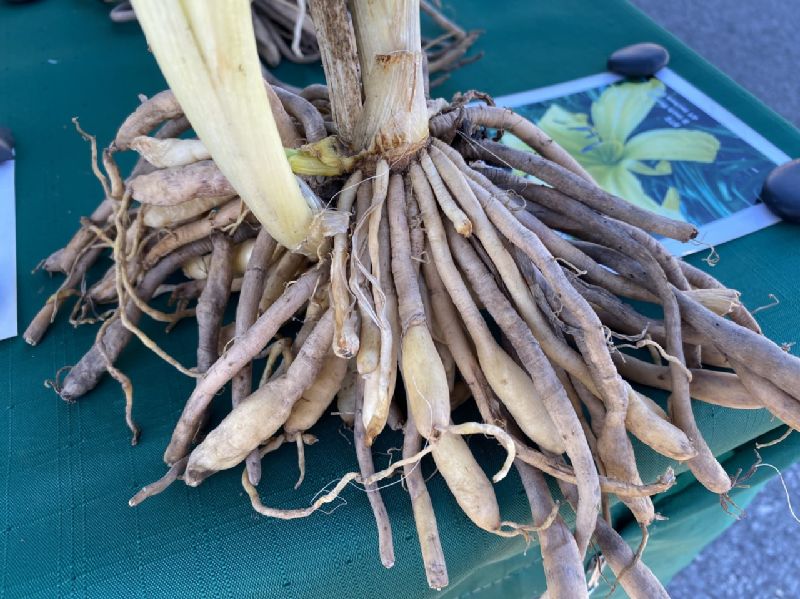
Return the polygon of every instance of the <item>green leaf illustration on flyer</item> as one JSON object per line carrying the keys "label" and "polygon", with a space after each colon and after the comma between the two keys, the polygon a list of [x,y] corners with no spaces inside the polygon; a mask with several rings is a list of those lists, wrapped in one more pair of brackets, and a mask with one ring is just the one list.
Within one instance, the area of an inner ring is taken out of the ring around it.
{"label": "green leaf illustration on flyer", "polygon": [[[671,247],[677,253],[687,253],[743,235],[773,223],[777,220],[757,199],[767,173],[788,158],[737,118],[666,68],[656,79],[629,81],[605,74],[499,99],[500,104],[508,106],[535,123],[578,160],[602,188],[640,207],[668,217],[691,222],[700,228],[701,234],[695,246]],[[508,133],[502,138],[506,144],[528,149],[523,142]]]}

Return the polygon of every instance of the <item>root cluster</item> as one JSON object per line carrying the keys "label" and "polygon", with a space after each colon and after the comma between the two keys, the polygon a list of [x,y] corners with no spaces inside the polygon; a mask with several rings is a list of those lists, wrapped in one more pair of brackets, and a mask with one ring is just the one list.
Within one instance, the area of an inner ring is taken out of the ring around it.
{"label": "root cluster", "polygon": [[[632,597],[665,597],[664,589],[609,525],[607,508],[612,495],[623,501],[644,528],[656,517],[651,497],[675,483],[671,470],[653,482],[640,479],[629,435],[688,468],[711,492],[726,495],[732,482],[703,440],[693,417],[692,402],[703,401],[738,409],[766,408],[795,429],[800,425],[800,362],[769,341],[733,292],[707,274],[669,255],[651,233],[687,241],[697,233],[693,226],[649,213],[601,190],[566,152],[528,121],[506,109],[457,101],[431,103],[430,142],[401,166],[379,158],[355,163],[345,176],[304,177],[325,206],[348,219],[323,245],[316,260],[280,248],[250,215],[208,155],[178,137],[190,126],[169,91],[145,101],[126,121],[97,168],[106,196],[69,243],[44,261],[44,269],[67,276],[25,333],[27,342],[37,344],[67,298],[78,297],[70,316],[75,323],[103,321],[94,345],[57,387],[62,398],[74,402],[92,389],[107,371],[124,385],[128,424],[136,437],[130,380],[113,365],[134,335],[197,381],[164,452],[168,473],[130,500],[133,506],[179,479],[194,487],[220,470],[243,466],[242,483],[255,510],[267,516],[286,519],[309,516],[354,481],[364,485],[377,523],[379,554],[386,568],[395,563],[391,525],[378,488],[381,480],[402,473],[409,491],[429,584],[436,589],[448,584],[447,570],[432,502],[417,463],[429,453],[462,510],[480,528],[501,536],[539,535],[551,596],[586,596],[583,556],[593,538]],[[315,423],[335,411],[353,429],[358,467],[308,507],[287,511],[264,506],[257,490],[265,455],[284,442],[296,443],[301,461]],[[502,518],[492,484],[463,439],[468,433],[493,436],[508,457],[495,482],[515,463],[533,507],[530,523],[508,522]],[[317,86],[299,95],[276,87],[278,125],[287,147],[320,140],[331,123],[326,89]],[[180,366],[137,327],[143,315],[170,325],[194,317],[199,331],[196,367]],[[369,447],[387,426],[404,431],[403,459],[376,473]],[[230,382],[233,390],[231,411],[217,426],[206,432],[209,403]],[[543,474],[554,477],[576,515],[574,532],[562,521]],[[144,155],[125,181],[116,170],[113,154],[133,147]],[[481,421],[454,424],[452,410],[467,401],[476,404]],[[115,263],[98,281],[86,281],[88,269],[109,249]],[[631,386],[636,383],[670,391],[667,411]],[[528,154],[493,141],[508,130],[536,151]],[[176,311],[163,313],[150,305],[152,298],[169,293]],[[629,299],[659,307],[660,318],[645,316]],[[235,322],[223,322],[225,306],[237,300]],[[293,339],[285,334],[293,318],[304,323]],[[253,365],[264,360],[264,376],[254,385]],[[169,277],[182,269],[187,279],[175,284]]]}

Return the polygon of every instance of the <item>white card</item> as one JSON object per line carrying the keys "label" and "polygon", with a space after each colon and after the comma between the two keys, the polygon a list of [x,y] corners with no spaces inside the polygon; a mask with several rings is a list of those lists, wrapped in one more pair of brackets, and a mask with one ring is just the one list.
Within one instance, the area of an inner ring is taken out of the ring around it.
{"label": "white card", "polygon": [[15,208],[14,173],[15,160],[8,160],[0,164],[0,340],[16,336],[18,332],[17,327],[16,253]]}

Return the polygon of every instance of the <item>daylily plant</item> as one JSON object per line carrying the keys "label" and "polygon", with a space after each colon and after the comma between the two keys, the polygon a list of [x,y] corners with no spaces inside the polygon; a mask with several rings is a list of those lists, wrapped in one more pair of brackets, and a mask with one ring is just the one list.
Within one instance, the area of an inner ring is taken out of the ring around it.
{"label": "daylily plant", "polygon": [[[591,115],[570,112],[555,104],[550,106],[538,123],[541,128],[578,160],[603,189],[641,207],[669,217],[685,220],[680,208],[681,199],[677,189],[671,185],[661,202],[653,199],[644,190],[638,176],[660,176],[672,174],[671,161],[684,161],[712,163],[716,158],[721,143],[710,133],[679,128],[659,128],[632,135],[665,92],[664,84],[655,78],[645,82],[630,82],[609,86],[591,106]],[[516,145],[522,142],[511,139],[510,144]]]}

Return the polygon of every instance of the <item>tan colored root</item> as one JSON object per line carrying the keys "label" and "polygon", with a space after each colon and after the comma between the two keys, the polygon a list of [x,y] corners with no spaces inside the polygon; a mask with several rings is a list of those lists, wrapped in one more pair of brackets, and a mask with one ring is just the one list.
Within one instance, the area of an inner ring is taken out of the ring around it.
{"label": "tan colored root", "polygon": [[[428,584],[430,588],[439,590],[449,584],[449,580],[444,553],[442,547],[437,523],[431,499],[427,489],[421,467],[421,461],[414,464],[407,464],[404,468],[405,482],[410,498]],[[409,417],[406,423],[404,434],[403,453],[403,458],[408,459],[419,452],[422,439],[414,425],[413,418]]]}
{"label": "tan colored root", "polygon": [[433,190],[435,196],[443,213],[448,217],[457,232],[461,235],[468,237],[472,234],[472,223],[467,216],[453,199],[446,187],[434,165],[427,153],[423,151],[420,156],[420,163]]}
{"label": "tan colored root", "polygon": [[367,281],[366,274],[371,266],[371,261],[367,248],[367,239],[364,232],[365,224],[368,220],[372,193],[372,186],[371,179],[366,179],[358,188],[356,201],[355,222],[351,237],[349,288],[357,302],[359,318],[357,322],[359,334],[359,348],[356,359],[359,374],[363,375],[372,371],[378,366],[380,335],[374,314],[374,308],[372,296],[366,292],[365,287]]}
{"label": "tan colored root", "polygon": [[[285,372],[294,360],[294,355],[292,351],[292,341],[288,338],[280,338],[268,345],[264,352],[266,358],[263,371],[258,384],[258,388],[262,387],[269,381],[277,378]],[[281,362],[277,363],[280,358]]]}
{"label": "tan colored root", "polygon": [[[337,356],[348,359],[355,356],[358,350],[357,320],[359,315],[354,309],[354,301],[347,284],[347,260],[348,256],[347,245],[348,239],[347,234],[342,233],[334,236],[331,260],[331,283],[330,287],[331,303],[334,313],[335,328],[333,349]],[[346,182],[340,194],[337,207],[341,211],[349,213],[352,211],[358,187],[363,177],[361,171],[356,171]]]}
{"label": "tan colored root", "polygon": [[[598,446],[604,463],[609,473],[638,485],[640,482],[632,447],[625,431],[628,397],[627,388],[613,365],[597,315],[575,289],[539,239],[519,223],[503,204],[497,200],[476,182],[470,180],[470,186],[493,223],[505,237],[527,255],[551,286],[558,289],[565,308],[574,315],[580,335],[576,338],[589,370],[605,404],[607,413],[604,430],[598,439]],[[647,523],[652,521],[654,514],[652,503],[647,499],[637,499],[627,502],[639,521]],[[434,139],[434,146],[455,163],[455,168],[470,172],[460,155]],[[477,180],[482,176],[477,173],[471,173]],[[440,170],[446,166],[445,160],[441,162]]]}
{"label": "tan colored root", "polygon": [[201,161],[183,166],[164,168],[132,179],[128,184],[134,199],[145,204],[159,206],[174,206],[198,198],[232,196],[236,195],[235,189],[212,161]]}
{"label": "tan colored root", "polygon": [[[59,394],[65,401],[73,401],[95,387],[105,372],[105,362],[99,352],[97,341],[65,378]],[[143,300],[149,300],[167,276],[179,268],[181,263],[192,256],[204,253],[210,250],[210,240],[201,240],[182,247],[165,257],[145,273],[137,288],[137,295]],[[104,349],[113,363],[133,336],[126,328],[119,318],[111,324],[103,338]],[[138,322],[141,312],[132,301],[122,303],[129,322]]]}
{"label": "tan colored root", "polygon": [[[312,435],[295,434],[294,439],[296,444],[298,460],[298,478],[293,488],[296,490],[301,486],[305,476],[305,445],[311,445],[317,443],[317,438]],[[258,450],[256,449],[248,455],[248,458],[255,453],[257,454]],[[250,480],[250,476],[248,472],[248,480]]]}
{"label": "tan colored root", "polygon": [[302,139],[290,116],[286,111],[280,99],[276,94],[273,86],[265,81],[265,88],[273,117],[275,121],[280,137],[284,147],[291,148],[298,148],[302,143]]}
{"label": "tan colored root", "polygon": [[462,326],[457,312],[432,261],[425,261],[423,267],[433,313],[442,332],[442,336],[451,352],[458,368],[475,400],[483,420],[491,424],[504,425],[505,423],[500,413],[499,401],[494,397]]}
{"label": "tan colored root", "polygon": [[302,396],[293,407],[291,412],[284,425],[285,432],[290,435],[310,429],[323,415],[342,386],[343,381],[347,373],[348,363],[331,352],[325,358],[319,374],[310,386],[304,390]]}
{"label": "tan colored root", "polygon": [[631,599],[667,599],[669,595],[661,583],[648,567],[633,553],[627,543],[604,519],[599,522],[595,535],[595,539],[602,553],[617,577],[617,581]]}
{"label": "tan colored root", "polygon": [[[724,288],[724,286],[712,276],[686,262],[681,260],[679,263],[684,275],[692,286],[697,289],[715,289]],[[731,319],[738,324],[744,327],[748,328],[756,333],[761,334],[761,329],[751,313],[742,305],[734,307],[730,315]]]}
{"label": "tan colored root", "polygon": [[[411,172],[414,189],[424,220],[433,260],[448,292],[460,314],[475,345],[481,369],[495,393],[511,412],[526,434],[535,441],[556,452],[563,452],[563,445],[541,401],[541,396],[535,391],[531,380],[496,343],[450,255],[446,234],[430,188],[419,165],[412,165]],[[473,224],[478,226],[478,222],[473,219]]]}
{"label": "tan colored root", "polygon": [[[126,241],[126,235],[120,233],[126,229],[124,221],[127,214],[127,206],[131,196],[127,190],[115,215],[115,222],[118,233],[115,238],[114,243],[115,282],[120,305],[125,305],[126,300],[130,300],[139,310],[157,318],[165,318],[168,322],[172,322],[173,318],[151,308],[144,299],[140,297],[127,276],[128,271],[125,245]],[[186,368],[166,352],[138,327],[136,322],[130,319],[126,309],[120,309],[118,312],[122,325],[131,332],[149,349],[181,373],[193,378],[199,376],[196,371]]]}
{"label": "tan colored root", "polygon": [[241,212],[242,206],[241,201],[234,200],[226,204],[217,211],[211,213],[205,218],[182,225],[170,230],[146,252],[143,263],[145,268],[149,268],[162,258],[178,248],[209,236],[214,230],[221,230],[235,222]]}
{"label": "tan colored root", "polygon": [[408,408],[413,417],[418,431],[426,439],[431,439],[435,429],[448,426],[450,419],[449,392],[445,370],[434,344],[426,318],[416,274],[411,259],[410,240],[404,202],[405,194],[402,179],[399,175],[392,175],[388,203],[392,257],[391,266],[399,302],[399,326],[401,333],[401,367],[406,390]]}
{"label": "tan colored root", "polygon": [[77,288],[81,283],[87,271],[96,260],[102,251],[103,246],[87,247],[71,268],[68,276],[55,293],[50,296],[23,333],[23,338],[29,345],[36,346],[42,339],[50,325],[54,321],[61,303],[67,298],[79,294]]}
{"label": "tan colored root", "polygon": [[591,451],[578,419],[567,395],[550,363],[526,325],[493,282],[486,270],[482,268],[476,256],[466,242],[457,235],[448,235],[452,250],[471,285],[486,306],[495,321],[509,340],[526,370],[531,377],[550,418],[561,437],[578,479],[579,497],[576,525],[576,538],[581,555],[585,553],[592,533],[600,504],[600,491],[598,475]]}
{"label": "tan colored root", "polygon": [[[539,532],[539,540],[547,586],[547,593],[549,598],[573,598],[588,597],[582,558],[575,540],[561,517],[557,517],[552,525]],[[541,525],[555,507],[547,484],[541,472],[517,459],[516,466],[529,501],[534,523]]]}
{"label": "tan colored root", "polygon": [[392,372],[396,367],[397,359],[393,337],[388,294],[391,281],[389,274],[382,272],[381,248],[379,242],[381,229],[389,183],[389,167],[385,160],[380,160],[377,166],[372,188],[373,193],[369,216],[367,244],[371,266],[371,273],[364,273],[372,288],[372,298],[374,305],[374,315],[379,333],[378,363],[376,368],[365,374],[365,388],[363,413],[366,441],[370,447],[375,437],[384,429],[391,400],[390,389],[393,377]]}
{"label": "tan colored root", "polygon": [[337,402],[336,406],[337,410],[337,414],[345,424],[350,427],[354,427],[356,393],[359,376],[356,367],[355,360],[349,360],[347,372],[337,395]]}
{"label": "tan colored root", "polygon": [[[664,492],[673,486],[676,481],[674,470],[670,467],[652,483],[634,484],[607,476],[599,476],[601,492],[614,494],[621,498],[630,498],[649,497]],[[525,445],[515,438],[517,457],[524,462],[555,478],[572,484],[576,484],[576,477],[572,468],[540,452]]]}
{"label": "tan colored root", "polygon": [[497,483],[504,479],[510,470],[516,456],[516,450],[512,438],[500,427],[491,424],[472,422],[457,424],[451,424],[444,429],[447,432],[458,435],[466,435],[479,434],[493,437],[499,442],[506,452],[506,458],[500,470],[492,477],[492,481]]}
{"label": "tan colored root", "polygon": [[177,462],[158,480],[145,486],[134,495],[128,502],[130,507],[135,507],[147,499],[162,492],[183,474],[188,460],[188,456]]}
{"label": "tan colored root", "polygon": [[285,252],[274,266],[270,266],[269,272],[259,304],[259,313],[263,313],[270,308],[273,304],[285,291],[289,283],[294,280],[298,273],[305,265],[307,261],[306,257],[301,254],[290,252]]}
{"label": "tan colored root", "polygon": [[229,298],[233,274],[231,261],[232,247],[229,239],[221,235],[217,235],[212,238],[213,250],[211,257],[207,282],[199,298],[196,313],[199,331],[197,353],[197,369],[199,373],[204,373],[216,361],[218,354],[220,328],[224,310]]}
{"label": "tan colored root", "polygon": [[[386,508],[376,483],[369,483],[364,486],[375,520],[378,532],[379,555],[384,568],[390,568],[395,564],[395,559],[391,526]],[[367,440],[362,410],[363,406],[363,388],[364,384],[362,380],[357,388],[356,409],[354,423],[354,441],[361,479],[366,481],[375,474],[374,464]]]}
{"label": "tan colored root", "polygon": [[280,100],[286,112],[295,118],[300,122],[305,134],[305,139],[306,143],[312,143],[320,141],[328,135],[324,123],[324,121],[318,110],[309,102],[303,98],[282,87],[274,86],[273,90]]}
{"label": "tan colored root", "polygon": [[484,530],[495,533],[502,530],[499,507],[493,487],[461,436],[457,434],[443,432],[431,445],[434,461],[439,471],[460,507],[473,523]]}
{"label": "tan colored root", "polygon": [[[594,185],[593,177],[579,164],[576,159],[533,123],[509,109],[495,106],[477,105],[463,108],[458,114],[458,118],[467,120],[477,125],[510,132],[546,159],[568,170]],[[432,121],[431,126],[432,133],[438,136],[437,129],[445,130],[455,124],[455,116],[449,113]]]}
{"label": "tan colored root", "polygon": [[83,254],[86,247],[94,242],[96,238],[94,232],[87,226],[90,222],[93,226],[104,227],[113,214],[114,208],[112,200],[106,197],[95,209],[88,219],[89,223],[82,223],[81,227],[63,248],[55,252],[45,260],[42,266],[47,272],[57,272],[70,273],[78,257]]}
{"label": "tan colored root", "polygon": [[470,143],[467,155],[474,153],[475,157],[519,169],[535,176],[599,212],[650,232],[686,242],[697,236],[697,229],[691,224],[666,218],[640,208],[606,192],[566,169],[538,155],[519,151],[500,143],[485,140]]}
{"label": "tan colored root", "polygon": [[800,395],[800,359],[784,351],[777,345],[768,339],[748,329],[714,314],[686,295],[676,291],[675,295],[680,307],[682,317],[695,327],[704,330],[713,344],[719,348],[723,348],[728,356],[747,365],[754,373],[768,380],[793,397]]}
{"label": "tan colored root", "polygon": [[[277,244],[268,233],[266,229],[262,228],[258,235],[244,273],[236,312],[235,329],[235,336],[238,337],[245,334],[257,317],[258,305],[266,276],[268,264]],[[246,363],[240,371],[233,376],[231,387],[233,408],[251,393],[252,387],[252,363]],[[252,453],[246,457],[246,467],[250,481],[256,486],[261,479],[260,460],[257,453]]]}
{"label": "tan colored root", "polygon": [[[692,398],[723,407],[735,409],[758,409],[764,405],[744,387],[736,374],[704,369],[691,369],[691,378],[690,391]],[[613,354],[613,358],[619,372],[628,380],[641,384],[669,391],[671,390],[671,383],[667,367],[648,363],[626,354]]]}
{"label": "tan colored root", "polygon": [[300,307],[312,295],[320,276],[319,270],[311,270],[299,278],[295,283],[288,287],[282,296],[272,304],[236,342],[209,370],[201,380],[187,402],[176,426],[164,457],[166,463],[172,464],[187,454],[193,433],[200,417],[216,393],[229,380],[263,348],[267,341],[273,337],[278,330]]}
{"label": "tan colored root", "polygon": [[288,418],[292,408],[308,385],[319,373],[333,334],[332,315],[329,311],[320,321],[284,375],[272,380],[245,399],[224,418],[191,453],[185,475],[186,484],[196,486],[213,473],[236,466],[263,441],[275,434]]}
{"label": "tan colored root", "polygon": [[788,425],[796,430],[800,427],[800,402],[794,397],[785,392],[767,379],[756,374],[744,364],[734,360],[732,364],[736,370],[737,376],[743,385],[762,405]]}
{"label": "tan colored root", "polygon": [[296,354],[300,349],[319,321],[328,310],[329,306],[329,286],[326,280],[329,274],[327,270],[322,274],[316,290],[310,299],[307,305],[300,329],[296,334],[292,343],[292,352]]}
{"label": "tan colored root", "polygon": [[217,197],[199,197],[171,206],[146,205],[142,207],[144,225],[155,229],[179,226],[231,201],[235,196],[226,195]]}
{"label": "tan colored root", "polygon": [[101,327],[97,334],[96,341],[100,354],[105,363],[105,368],[109,373],[120,385],[123,391],[125,398],[125,417],[126,423],[131,433],[131,445],[135,446],[138,442],[141,430],[134,420],[132,415],[133,401],[133,388],[130,379],[118,369],[114,366],[105,349],[104,342],[104,336],[108,327],[113,321],[109,318]]}
{"label": "tan colored root", "polygon": [[130,148],[136,151],[140,156],[154,167],[161,168],[183,166],[199,161],[211,159],[211,155],[200,139],[182,139],[178,138],[162,139],[145,136],[140,136],[133,139],[130,144]]}
{"label": "tan colored root", "polygon": [[182,116],[183,112],[171,90],[165,90],[144,101],[125,120],[118,130],[112,147],[121,150],[129,149],[130,144],[135,138],[146,134],[162,122]]}
{"label": "tan colored root", "polygon": [[410,230],[410,238],[411,256],[413,263],[415,272],[419,272],[420,266],[425,259],[425,237],[422,224],[422,219],[417,201],[413,194],[413,186],[407,173],[404,182],[406,193],[406,199],[405,203],[407,214],[407,219]]}

